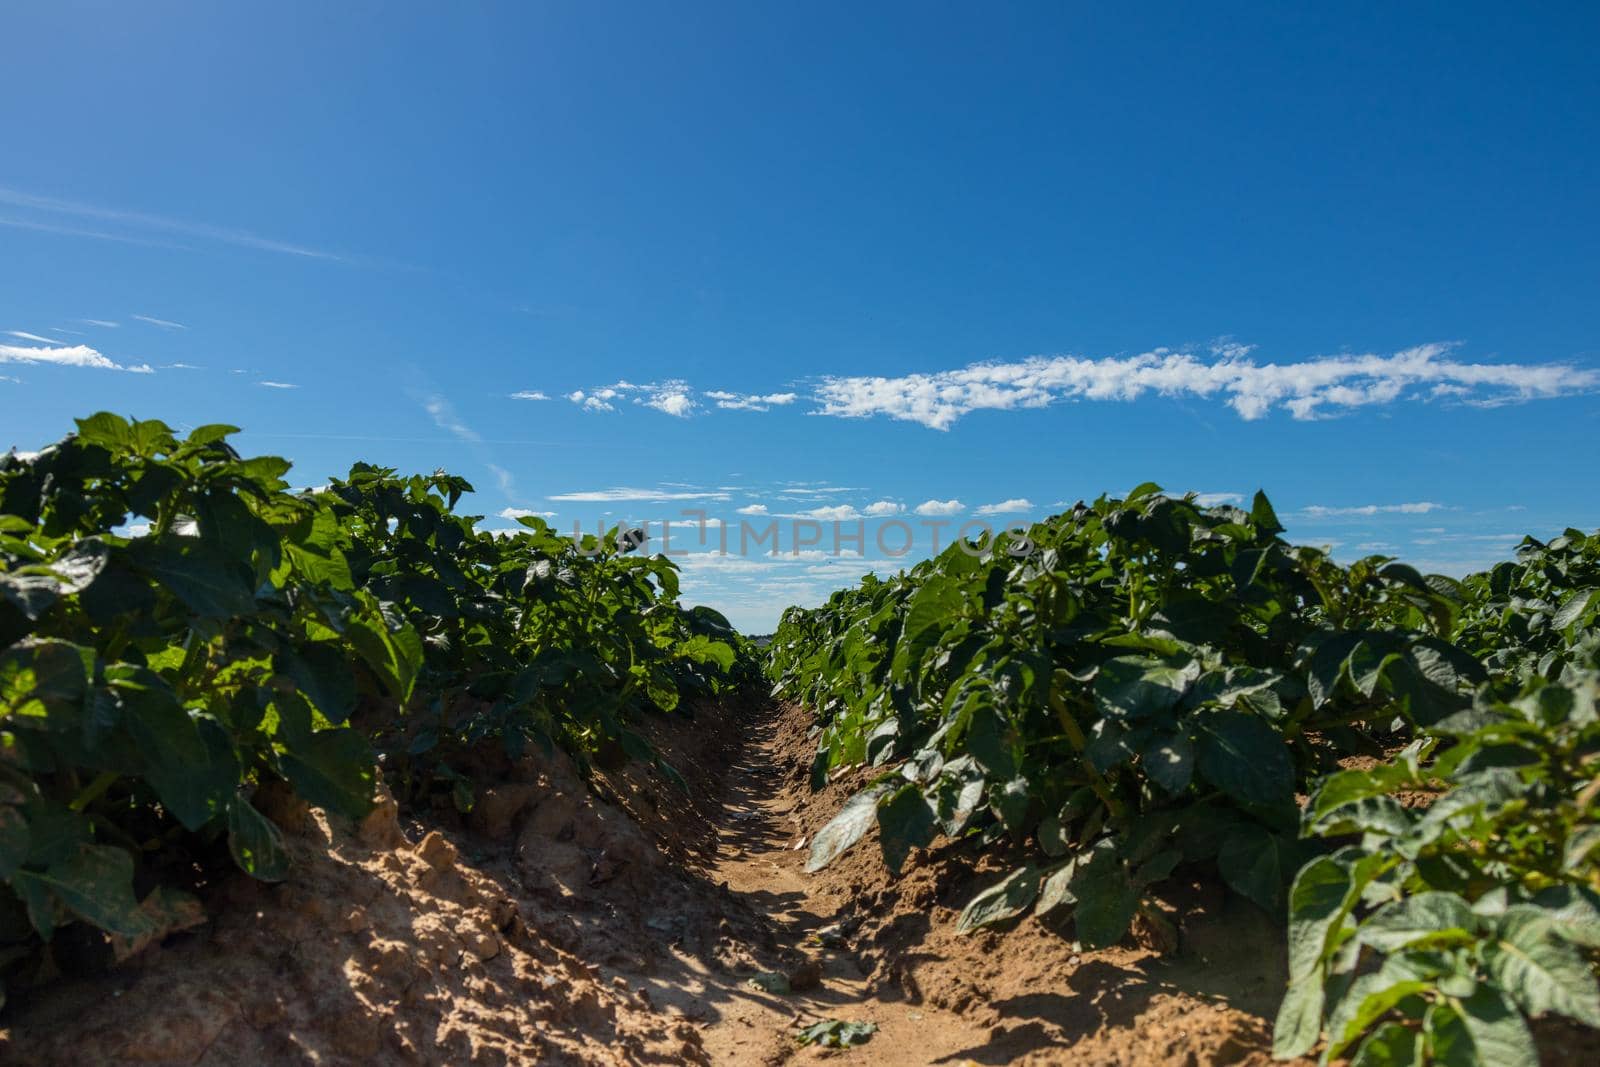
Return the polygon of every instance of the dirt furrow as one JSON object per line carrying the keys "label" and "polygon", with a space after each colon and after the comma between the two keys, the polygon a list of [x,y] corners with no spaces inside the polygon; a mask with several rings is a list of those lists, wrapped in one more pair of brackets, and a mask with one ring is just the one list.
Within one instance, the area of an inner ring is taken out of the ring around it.
{"label": "dirt furrow", "polygon": [[728,771],[723,817],[711,874],[768,925],[779,948],[774,975],[782,974],[792,987],[788,994],[758,990],[753,983],[773,979],[748,978],[716,985],[717,1021],[703,1030],[706,1050],[714,1064],[743,1065],[786,1061],[809,1062],[827,1053],[797,1045],[793,1035],[799,1028],[830,1019],[873,1023],[878,1029],[865,1045],[848,1054],[870,1063],[900,1065],[959,1062],[988,1043],[988,1031],[955,1012],[909,1002],[897,987],[876,986],[869,980],[874,964],[858,951],[847,931],[817,935],[839,921],[839,901],[814,892],[819,883],[804,873],[806,835],[796,818],[801,799],[779,749],[777,709],[752,722],[741,760]]}

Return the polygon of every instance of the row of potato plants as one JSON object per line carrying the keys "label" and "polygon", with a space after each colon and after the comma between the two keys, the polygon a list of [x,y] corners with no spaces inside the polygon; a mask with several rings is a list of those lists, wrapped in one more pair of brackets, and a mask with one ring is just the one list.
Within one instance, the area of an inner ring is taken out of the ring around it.
{"label": "row of potato plants", "polygon": [[[1148,483],[1122,499],[1102,498],[981,546],[961,543],[891,579],[869,576],[815,610],[788,610],[771,644],[767,669],[776,694],[814,708],[819,731],[813,784],[819,786],[840,767],[863,764],[880,771],[814,839],[808,866],[819,870],[875,827],[883,860],[893,871],[937,837],[974,838],[1015,858],[1011,872],[968,902],[958,921],[963,929],[1008,922],[1028,912],[1072,920],[1075,937],[1089,948],[1114,943],[1135,923],[1166,924],[1147,891],[1180,868],[1209,871],[1260,906],[1303,919],[1296,872],[1325,862],[1359,833],[1355,823],[1312,821],[1300,802],[1352,755],[1381,756],[1416,736],[1431,745],[1387,766],[1448,778],[1460,768],[1423,759],[1461,748],[1463,716],[1490,714],[1517,688],[1571,675],[1600,598],[1578,595],[1591,576],[1596,540],[1574,532],[1546,547],[1530,541],[1511,568],[1459,582],[1377,556],[1340,567],[1323,550],[1289,545],[1270,503],[1259,493],[1249,510],[1168,497]],[[1347,992],[1338,984],[1368,965],[1341,941],[1298,967],[1278,1051],[1291,1056],[1315,1045]],[[1379,1000],[1362,1015],[1358,1036],[1415,1006]],[[1382,881],[1399,898],[1425,889],[1396,868]],[[1375,889],[1334,924],[1355,923],[1378,902]],[[1595,905],[1591,885],[1562,905],[1580,910]],[[1576,869],[1593,874],[1593,854],[1582,854]]]}
{"label": "row of potato plants", "polygon": [[284,459],[241,456],[229,442],[234,426],[204,425],[180,438],[165,424],[102,413],[79,421],[77,432],[37,453],[0,456],[0,976],[24,982],[40,963],[39,945],[65,924],[131,952],[192,911],[195,870],[220,857],[265,880],[284,878],[288,865],[279,829],[253,803],[263,787],[286,789],[338,816],[359,817],[371,809],[381,773],[404,798],[440,793],[470,807],[472,755],[490,746],[515,759],[529,745],[567,749],[583,766],[634,756],[674,776],[636,729],[642,712],[673,710],[684,695],[720,693],[753,677],[757,668],[746,644],[715,611],[679,608],[676,571],[665,559],[637,557],[616,530],[578,545],[531,518],[515,533],[485,531],[456,508],[471,485],[443,473],[408,478],[365,464],[319,490],[291,490]]}

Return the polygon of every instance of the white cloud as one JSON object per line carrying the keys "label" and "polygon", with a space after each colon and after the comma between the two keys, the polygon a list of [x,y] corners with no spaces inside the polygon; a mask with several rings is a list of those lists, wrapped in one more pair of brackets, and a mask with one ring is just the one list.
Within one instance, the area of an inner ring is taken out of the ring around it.
{"label": "white cloud", "polygon": [[1202,507],[1214,507],[1222,505],[1232,505],[1237,506],[1243,504],[1244,498],[1242,494],[1234,493],[1220,492],[1216,493],[1194,493],[1195,503]]}
{"label": "white cloud", "polygon": [[255,384],[263,387],[284,390],[300,388],[297,384],[281,382],[272,380],[262,380]]}
{"label": "white cloud", "polygon": [[424,399],[424,408],[437,426],[464,441],[472,443],[481,443],[482,437],[458,417],[452,405],[441,395],[432,395]]}
{"label": "white cloud", "polygon": [[165,329],[172,330],[187,330],[189,327],[184,324],[173,321],[136,314],[131,316],[131,318]]}
{"label": "white cloud", "polygon": [[0,375],[0,381],[16,384],[21,384],[21,379],[7,375]]}
{"label": "white cloud", "polygon": [[1369,516],[1384,514],[1425,514],[1446,508],[1442,504],[1424,501],[1394,504],[1333,507],[1314,505],[1301,509],[1301,513],[1312,517]]}
{"label": "white cloud", "polygon": [[824,496],[842,493],[860,491],[858,487],[844,487],[824,485],[817,485],[809,487],[795,487],[779,490],[779,495],[792,496]]}
{"label": "white cloud", "polygon": [[541,391],[533,390],[523,390],[510,394],[510,398],[522,400],[538,401],[542,401],[550,399],[548,395]]}
{"label": "white cloud", "polygon": [[1035,506],[1027,498],[1011,498],[997,503],[979,506],[975,510],[974,514],[982,516],[988,516],[1020,513],[1032,510]]}
{"label": "white cloud", "polygon": [[864,510],[864,514],[870,517],[879,517],[893,515],[901,513],[905,510],[902,504],[885,500],[881,500],[868,505]]}
{"label": "white cloud", "polygon": [[555,501],[578,502],[616,502],[639,501],[654,502],[684,500],[710,500],[725,501],[730,499],[730,495],[723,492],[690,492],[620,487],[605,490],[585,491],[551,495],[547,499]]}
{"label": "white cloud", "polygon": [[7,334],[18,339],[55,346],[61,346],[67,343],[56,339],[42,336],[24,331],[10,330]]}
{"label": "white cloud", "polygon": [[497,485],[502,493],[512,497],[515,493],[515,481],[509,470],[492,462],[487,462],[486,466],[495,477]]}
{"label": "white cloud", "polygon": [[81,322],[91,325],[104,328],[119,328],[120,324],[113,321],[93,319],[82,319]]}
{"label": "white cloud", "polygon": [[736,509],[736,513],[743,515],[765,515],[769,512],[767,506],[763,504],[752,504]]}
{"label": "white cloud", "polygon": [[565,394],[565,398],[590,412],[615,412],[617,402],[630,397],[635,404],[646,406],[676,417],[689,417],[698,407],[691,388],[682,381],[674,380],[658,383],[639,384],[620,380],[610,385],[596,388],[575,390]]}
{"label": "white cloud", "polygon": [[28,347],[0,344],[0,364],[10,363],[48,365],[130,371],[140,373],[153,373],[153,369],[147,364],[125,366],[115,363],[93,348],[84,345],[43,347]]}
{"label": "white cloud", "polygon": [[647,387],[651,390],[649,396],[639,401],[645,405],[669,415],[680,418],[687,417],[693,413],[697,406],[690,394],[688,386],[684,382],[675,381],[656,386]]}
{"label": "white cloud", "polygon": [[552,518],[558,514],[554,511],[539,511],[525,508],[507,507],[497,513],[499,517],[514,521],[522,517],[529,517]]}
{"label": "white cloud", "polygon": [[919,505],[914,510],[915,514],[923,516],[943,516],[952,515],[964,510],[964,505],[958,500],[939,501],[930,499]]}
{"label": "white cloud", "polygon": [[615,410],[615,406],[611,402],[618,394],[616,390],[608,388],[591,393],[587,393],[582,390],[576,390],[566,394],[566,398],[574,403],[578,404],[585,410],[610,412]]}
{"label": "white cloud", "polygon": [[710,390],[705,393],[706,397],[714,402],[718,408],[732,410],[767,411],[773,406],[785,406],[793,403],[799,398],[797,393],[741,394],[718,390]]}
{"label": "white cloud", "polygon": [[848,521],[858,519],[862,516],[852,505],[840,505],[838,506],[820,506],[798,514],[788,517],[810,519],[825,521]]}
{"label": "white cloud", "polygon": [[1130,358],[1034,357],[1020,362],[971,364],[964,369],[893,377],[827,377],[818,390],[819,414],[846,417],[886,416],[945,431],[969,411],[1041,408],[1062,400],[1132,401],[1149,394],[1172,397],[1222,398],[1245,420],[1259,419],[1275,409],[1285,409],[1296,419],[1320,418],[1418,395],[1418,387],[1459,386],[1458,399],[1479,405],[1568,395],[1600,387],[1600,371],[1563,364],[1467,363],[1445,358],[1451,345],[1427,344],[1386,356],[1373,354],[1333,356],[1280,363],[1257,363],[1242,346],[1222,346],[1212,362],[1162,347]]}

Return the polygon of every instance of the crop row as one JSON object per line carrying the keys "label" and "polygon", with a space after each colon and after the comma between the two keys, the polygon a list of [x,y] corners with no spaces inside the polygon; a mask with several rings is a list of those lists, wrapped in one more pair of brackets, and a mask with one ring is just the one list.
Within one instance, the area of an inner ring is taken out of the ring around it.
{"label": "crop row", "polygon": [[[1317,1046],[1364,1064],[1536,1062],[1525,1018],[1553,1012],[1600,1027],[1594,952],[1600,948],[1600,735],[1595,698],[1600,655],[1600,536],[1571,531],[1547,544],[1526,540],[1516,560],[1460,582],[1376,556],[1342,567],[1320,550],[1288,544],[1270,503],[1259,493],[1249,510],[1169,497],[1148,483],[1123,499],[1101,498],[996,541],[985,554],[957,546],[889,580],[870,576],[816,610],[789,609],[772,641],[768,670],[777,694],[813,708],[820,729],[813,784],[845,765],[866,764],[881,771],[813,841],[809,866],[820,869],[876,826],[884,863],[898,871],[912,850],[945,838],[968,840],[1013,857],[1012,871],[968,902],[962,928],[1007,923],[1030,911],[1053,922],[1070,918],[1076,939],[1090,947],[1112,944],[1136,924],[1162,929],[1170,920],[1152,891],[1179,869],[1212,874],[1260,906],[1288,917],[1292,980],[1277,1029],[1277,1052],[1293,1057]],[[1377,770],[1340,770],[1358,755]],[[1401,801],[1437,794],[1422,811]]]}
{"label": "crop row", "polygon": [[567,749],[584,767],[637,757],[676,777],[636,729],[641,713],[673,710],[686,695],[719,693],[752,677],[756,669],[745,642],[713,610],[679,608],[676,570],[665,559],[633,556],[615,531],[579,546],[530,517],[517,533],[485,532],[455,509],[471,485],[445,473],[408,477],[364,464],[317,490],[291,491],[285,460],[242,457],[228,442],[233,426],[202,426],[180,439],[165,424],[100,414],[78,422],[78,432],[38,453],[0,457],[0,973],[9,984],[28,982],[41,965],[40,945],[65,924],[106,935],[119,955],[136,949],[193,912],[192,890],[227,856],[258,879],[282,879],[287,865],[279,830],[257,807],[263,790],[286,789],[334,814],[358,818],[372,807],[381,773],[404,799],[472,805],[471,761],[487,747],[515,760],[530,746]]}

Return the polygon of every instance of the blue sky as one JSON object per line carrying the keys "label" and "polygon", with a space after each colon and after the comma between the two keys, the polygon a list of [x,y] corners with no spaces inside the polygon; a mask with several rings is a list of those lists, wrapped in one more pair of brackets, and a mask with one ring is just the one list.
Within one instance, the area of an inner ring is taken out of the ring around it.
{"label": "blue sky", "polygon": [[777,559],[686,557],[686,590],[755,631],[885,560],[873,541],[884,522],[905,521],[926,552],[928,502],[960,523],[997,504],[1008,521],[1144,481],[1221,496],[1267,489],[1297,538],[1458,574],[1504,556],[1520,534],[1600,525],[1593,484],[1600,429],[1600,76],[1590,54],[1600,23],[1595,5],[1149,5],[1131,13],[1103,5],[664,5],[94,4],[10,4],[1,15],[7,69],[0,101],[0,446],[38,447],[98,408],[185,424],[236,422],[244,449],[290,456],[308,485],[361,460],[466,474],[490,526],[510,509],[554,513],[553,522],[672,518],[688,506],[728,520],[866,515],[866,563],[815,549]]}

